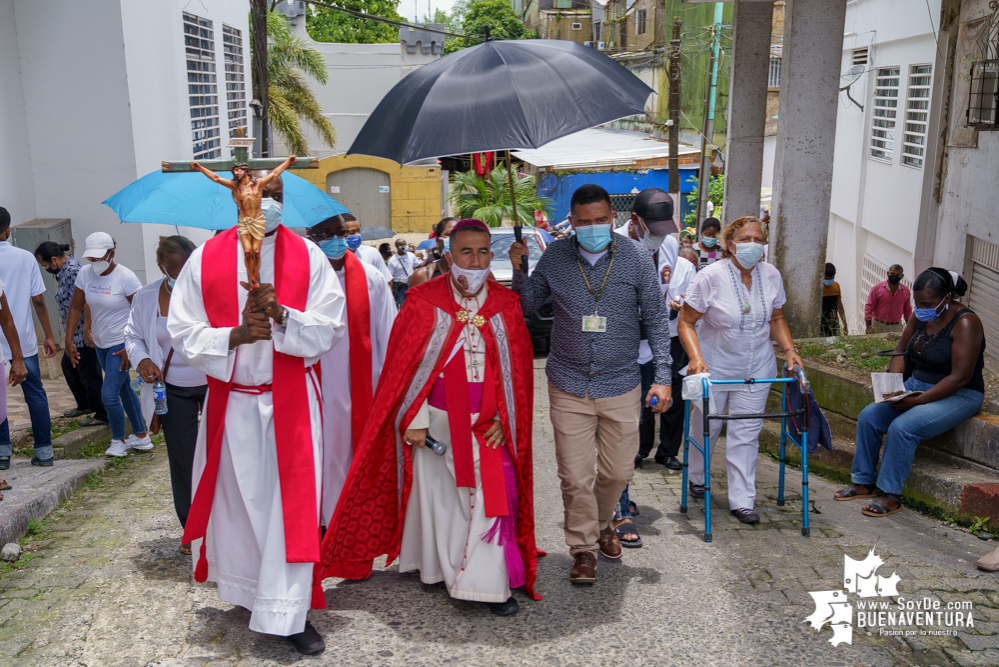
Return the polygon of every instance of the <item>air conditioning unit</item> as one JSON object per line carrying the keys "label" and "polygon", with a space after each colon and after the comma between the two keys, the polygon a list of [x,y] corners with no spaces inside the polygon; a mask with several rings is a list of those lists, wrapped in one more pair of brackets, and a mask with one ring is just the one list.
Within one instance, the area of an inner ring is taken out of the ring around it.
{"label": "air conditioning unit", "polygon": [[606,49],[606,43],[603,41],[597,42],[597,46],[598,50],[602,50]]}
{"label": "air conditioning unit", "polygon": [[577,31],[582,29],[582,24],[580,23],[572,23],[570,28],[574,31]]}
{"label": "air conditioning unit", "polygon": [[586,41],[582,44],[586,47],[593,48],[593,42],[589,41]]}

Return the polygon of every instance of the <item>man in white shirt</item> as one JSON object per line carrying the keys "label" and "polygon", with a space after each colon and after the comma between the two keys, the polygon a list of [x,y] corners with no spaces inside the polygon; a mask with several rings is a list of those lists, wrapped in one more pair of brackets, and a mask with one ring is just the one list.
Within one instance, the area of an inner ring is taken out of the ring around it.
{"label": "man in white shirt", "polygon": [[380,271],[390,286],[393,279],[380,252],[374,247],[363,245],[360,225],[355,216],[350,213],[344,213],[339,216],[349,232],[346,241],[349,249],[361,260],[372,265]]}
{"label": "man in white shirt", "polygon": [[397,307],[401,308],[408,288],[409,280],[413,273],[414,268],[418,265],[418,261],[414,253],[408,251],[408,245],[405,239],[400,237],[395,242],[396,252],[388,261],[388,268],[393,278],[392,289]]}
{"label": "man in white shirt", "polygon": [[[46,358],[55,357],[56,349],[44,296],[45,288],[36,259],[29,251],[16,248],[9,243],[11,218],[7,210],[0,206],[0,280],[5,286],[4,290],[15,325],[28,374],[21,386],[29,412],[34,438],[35,455],[32,459],[32,465],[51,466],[53,457],[51,441],[51,421],[47,396],[41,381],[36,334],[31,312],[33,306],[44,331],[44,350]],[[12,447],[8,421],[4,419],[0,424],[0,470],[9,468]],[[6,338],[0,332],[0,342],[4,361],[11,361],[12,353]]]}

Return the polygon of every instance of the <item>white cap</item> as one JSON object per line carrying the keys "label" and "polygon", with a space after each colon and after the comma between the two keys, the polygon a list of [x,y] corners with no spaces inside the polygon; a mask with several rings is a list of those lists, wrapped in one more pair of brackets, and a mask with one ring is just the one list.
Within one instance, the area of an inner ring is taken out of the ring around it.
{"label": "white cap", "polygon": [[114,249],[115,243],[112,237],[108,234],[104,232],[95,232],[87,237],[85,244],[84,258],[90,258],[99,259],[105,256],[108,250]]}

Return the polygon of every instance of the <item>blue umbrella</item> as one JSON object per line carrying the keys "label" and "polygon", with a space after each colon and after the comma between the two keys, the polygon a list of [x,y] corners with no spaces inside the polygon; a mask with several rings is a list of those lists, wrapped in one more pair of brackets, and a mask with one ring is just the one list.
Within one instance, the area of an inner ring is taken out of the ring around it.
{"label": "blue umbrella", "polygon": [[[213,230],[224,230],[235,226],[237,221],[237,209],[230,190],[195,172],[167,173],[156,170],[132,183],[103,202],[117,214],[122,222],[154,223],[183,226]],[[342,204],[309,182],[289,172],[282,174],[284,189],[283,223],[290,227],[311,227],[335,215],[350,212]],[[221,177],[230,178],[231,172],[218,172]]]}
{"label": "blue umbrella", "polygon": [[416,247],[416,249],[421,250],[427,250],[436,247],[437,243],[437,238],[432,238],[420,242]]}

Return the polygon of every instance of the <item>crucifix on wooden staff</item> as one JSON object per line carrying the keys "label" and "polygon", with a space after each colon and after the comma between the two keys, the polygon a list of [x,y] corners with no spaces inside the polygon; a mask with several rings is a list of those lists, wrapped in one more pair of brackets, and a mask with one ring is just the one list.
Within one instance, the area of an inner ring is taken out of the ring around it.
{"label": "crucifix on wooden staff", "polygon": [[[318,159],[313,157],[299,158],[292,156],[288,158],[248,158],[248,150],[255,140],[244,136],[233,136],[227,147],[234,148],[234,158],[202,161],[178,162],[161,162],[162,172],[176,172],[199,171],[215,182],[231,190],[238,211],[236,220],[240,241],[242,246],[251,290],[256,290],[259,286],[260,251],[264,235],[265,222],[261,208],[261,201],[265,186],[287,169],[318,169]],[[216,171],[232,171],[232,180],[217,175]],[[269,173],[258,178],[253,176],[253,170],[271,170]],[[241,128],[239,132],[245,135],[245,130]]]}

